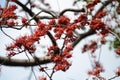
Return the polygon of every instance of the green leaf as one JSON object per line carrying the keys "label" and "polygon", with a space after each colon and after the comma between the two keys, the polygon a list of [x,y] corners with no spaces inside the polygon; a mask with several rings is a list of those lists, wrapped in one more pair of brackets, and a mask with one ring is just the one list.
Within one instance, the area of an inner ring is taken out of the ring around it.
{"label": "green leaf", "polygon": [[113,42],[113,47],[115,48],[119,48],[117,47],[120,46],[120,43],[118,39],[115,39],[114,44]]}

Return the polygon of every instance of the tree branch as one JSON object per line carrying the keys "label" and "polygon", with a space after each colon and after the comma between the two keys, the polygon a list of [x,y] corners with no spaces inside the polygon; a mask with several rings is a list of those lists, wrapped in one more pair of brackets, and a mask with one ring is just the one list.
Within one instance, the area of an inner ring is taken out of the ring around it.
{"label": "tree branch", "polygon": [[84,8],[80,9],[65,9],[62,11],[61,11],[59,15],[61,16],[66,12],[85,12]]}
{"label": "tree branch", "polygon": [[84,33],[79,35],[78,39],[72,44],[74,48],[82,39],[83,39],[91,35],[95,34],[95,30],[90,29],[88,32]]}
{"label": "tree branch", "polygon": [[[35,66],[48,63],[52,62],[51,61],[51,59],[50,61],[51,57],[42,57],[38,58],[37,56],[37,61],[34,59],[29,59],[31,60],[25,59],[14,59],[0,56],[0,63],[1,65],[12,66],[21,66],[26,67]],[[38,63],[39,60],[39,64]]]}

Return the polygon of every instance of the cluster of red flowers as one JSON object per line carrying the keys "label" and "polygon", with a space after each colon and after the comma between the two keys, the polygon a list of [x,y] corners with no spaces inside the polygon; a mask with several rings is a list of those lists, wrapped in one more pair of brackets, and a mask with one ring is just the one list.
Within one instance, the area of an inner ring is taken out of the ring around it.
{"label": "cluster of red flowers", "polygon": [[18,18],[17,17],[16,13],[14,11],[16,10],[17,6],[15,5],[10,5],[10,6],[6,8],[1,8],[0,6],[0,17],[1,17],[0,21],[0,25],[8,24],[6,25],[11,26],[12,26],[18,23],[14,22],[14,19]]}
{"label": "cluster of red flowers", "polygon": [[98,62],[95,62],[95,66],[93,70],[88,71],[88,74],[91,75],[98,77],[100,76],[98,75],[102,72],[104,72],[103,66]]}
{"label": "cluster of red flowers", "polygon": [[120,55],[120,45],[116,51],[116,54],[119,55]]}
{"label": "cluster of red flowers", "polygon": [[13,5],[11,5],[7,8],[3,9],[3,11],[1,15],[2,18],[6,20],[11,19],[16,19],[17,17],[15,12],[14,11],[16,10],[17,6]]}
{"label": "cluster of red flowers", "polygon": [[[44,36],[49,29],[50,29],[48,25],[47,27],[44,23],[41,22],[38,22],[38,27],[36,31],[31,35],[30,36],[26,36],[26,35],[19,38],[14,41],[14,43],[6,47],[6,49],[7,51],[11,51],[15,53],[18,51],[20,53],[21,50],[25,50],[29,52],[30,53],[34,53],[36,49],[34,45],[34,43],[38,41],[39,42],[41,36]],[[10,53],[8,55],[12,53],[10,52]]]}
{"label": "cluster of red flowers", "polygon": [[41,76],[39,80],[47,80],[46,77],[42,76],[42,78]]}
{"label": "cluster of red flowers", "polygon": [[26,18],[22,18],[22,25],[24,26],[28,26],[29,24],[28,20]]}
{"label": "cluster of red flowers", "polygon": [[97,42],[95,41],[93,41],[89,44],[85,44],[83,48],[82,49],[82,53],[83,53],[89,50],[93,53],[94,53],[98,46],[97,47]]}
{"label": "cluster of red flowers", "polygon": [[17,24],[13,19],[8,21],[7,20],[7,25],[10,27],[15,26],[13,25]]}
{"label": "cluster of red flowers", "polygon": [[98,19],[93,19],[92,21],[91,19],[90,28],[94,30],[100,31],[101,34],[104,35],[108,33],[108,30],[105,24],[105,23]]}
{"label": "cluster of red flowers", "polygon": [[[50,46],[52,47],[48,48],[48,56],[52,56],[52,60],[55,64],[54,68],[57,72],[59,70],[66,71],[71,65],[71,64],[67,59],[71,58],[72,56],[73,55],[69,52],[74,49],[73,48],[72,46],[66,46],[64,50],[62,52],[58,52],[58,47],[56,46]],[[57,54],[55,54],[55,53],[57,49]]]}
{"label": "cluster of red flowers", "polygon": [[59,50],[58,46],[50,46],[48,49],[47,57],[48,56],[52,56],[56,54],[59,54]]}
{"label": "cluster of red flowers", "polygon": [[79,18],[74,21],[76,23],[80,22],[81,24],[81,26],[85,26],[87,22],[87,15],[86,14],[82,14],[78,17]]}
{"label": "cluster of red flowers", "polygon": [[69,24],[70,24],[70,19],[68,17],[64,16],[60,16],[58,20],[58,25],[62,26],[63,25],[64,26],[65,24],[65,26]]}
{"label": "cluster of red flowers", "polygon": [[54,67],[54,68],[57,72],[59,70],[66,71],[71,65],[71,63],[66,60],[67,59],[60,57],[62,56],[57,55],[59,56],[55,56],[53,60],[56,64]]}
{"label": "cluster of red flowers", "polygon": [[91,10],[93,10],[94,5],[95,5],[100,2],[102,1],[100,0],[91,0],[93,1],[89,3],[85,6]]}
{"label": "cluster of red flowers", "polygon": [[96,15],[95,17],[97,18],[101,18],[105,16],[107,13],[107,11],[103,10],[101,11],[99,11]]}
{"label": "cluster of red flowers", "polygon": [[64,34],[66,35],[66,40],[65,38],[66,42],[69,41],[67,42],[72,41],[73,41],[75,37],[73,33],[76,28],[78,27],[77,24],[70,24],[70,19],[68,17],[62,16],[60,17],[59,18],[57,23],[55,20],[52,20],[48,23],[51,24],[53,25],[51,26],[56,26],[54,29],[55,37],[56,39],[60,39],[63,33]]}
{"label": "cluster of red flowers", "polygon": [[17,49],[18,52],[22,50],[25,50],[29,52],[30,53],[34,53],[36,49],[34,45],[33,45],[35,41],[33,39],[31,36],[23,36],[21,37],[17,39],[16,39],[14,43],[6,47],[7,52],[8,51],[12,51],[8,54],[9,56],[8,57],[14,56],[14,55],[10,53],[12,52],[13,53],[17,53],[15,52]]}

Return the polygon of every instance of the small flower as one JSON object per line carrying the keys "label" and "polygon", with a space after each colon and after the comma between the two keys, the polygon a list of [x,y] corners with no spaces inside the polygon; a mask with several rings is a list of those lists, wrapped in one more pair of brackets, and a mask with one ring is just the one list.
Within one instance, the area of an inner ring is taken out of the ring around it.
{"label": "small flower", "polygon": [[117,76],[120,76],[120,67],[118,67],[115,73]]}
{"label": "small flower", "polygon": [[119,55],[120,55],[120,47],[118,47],[117,51],[116,49],[116,54]]}
{"label": "small flower", "polygon": [[42,78],[41,76],[39,80],[47,80],[46,77],[42,76]]}
{"label": "small flower", "polygon": [[68,25],[70,23],[70,19],[68,17],[64,16],[60,16],[58,20],[58,24],[63,25]]}
{"label": "small flower", "polygon": [[28,18],[22,18],[22,25],[24,26],[28,26],[29,24],[28,20],[26,19]]}
{"label": "small flower", "polygon": [[101,18],[105,16],[107,12],[103,10],[101,11],[99,11],[97,15],[94,17],[98,18]]}

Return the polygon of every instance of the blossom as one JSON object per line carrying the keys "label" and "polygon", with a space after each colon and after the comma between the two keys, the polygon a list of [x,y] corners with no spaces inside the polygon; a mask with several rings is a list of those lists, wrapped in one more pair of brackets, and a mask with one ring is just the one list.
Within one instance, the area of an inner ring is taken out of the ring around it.
{"label": "blossom", "polygon": [[60,39],[60,38],[64,31],[64,28],[60,27],[58,27],[54,29],[56,39]]}
{"label": "blossom", "polygon": [[56,23],[55,19],[51,19],[53,20],[50,20],[49,25],[55,25]]}
{"label": "blossom", "polygon": [[61,57],[62,59],[60,61],[56,62],[56,66],[55,64],[54,68],[57,72],[59,70],[66,71],[71,65],[72,64],[65,59]]}
{"label": "blossom", "polygon": [[115,73],[117,76],[120,76],[120,67],[118,67]]}
{"label": "blossom", "polygon": [[39,80],[47,80],[46,77],[42,76],[42,78],[41,76]]}
{"label": "blossom", "polygon": [[70,23],[70,19],[68,17],[64,16],[60,16],[58,20],[58,24],[63,25],[68,25]]}
{"label": "blossom", "polygon": [[91,41],[91,43],[89,44],[85,44],[83,48],[82,49],[82,53],[83,53],[89,50],[93,53],[94,53],[97,48],[97,42],[95,41]]}
{"label": "blossom", "polygon": [[28,20],[26,18],[22,18],[22,25],[24,26],[28,26],[29,24]]}
{"label": "blossom", "polygon": [[14,56],[16,53],[12,51],[13,52],[8,53],[7,56],[8,57]]}
{"label": "blossom", "polygon": [[7,21],[7,25],[10,27],[14,26],[16,23],[15,24],[14,20],[9,20],[11,21]]}
{"label": "blossom", "polygon": [[86,14],[82,14],[78,17],[79,18],[74,21],[76,23],[81,22],[81,26],[84,26],[87,22],[87,15]]}
{"label": "blossom", "polygon": [[96,15],[95,17],[97,18],[101,18],[105,16],[107,12],[103,10],[101,11],[99,11]]}
{"label": "blossom", "polygon": [[91,0],[93,1],[89,3],[85,6],[88,8],[91,8],[92,7],[101,1],[102,0]]}
{"label": "blossom", "polygon": [[116,54],[119,55],[120,55],[120,47],[118,47],[117,51],[116,49]]}
{"label": "blossom", "polygon": [[95,20],[91,20],[90,27],[91,29],[98,30],[106,28],[105,27],[104,21],[103,23],[102,21],[98,19],[93,19]]}
{"label": "blossom", "polygon": [[7,8],[3,9],[3,13],[1,15],[2,18],[5,19],[11,19],[9,18],[13,19],[16,19],[17,17],[15,12],[14,12],[16,9],[17,8],[16,5],[11,5]]}

